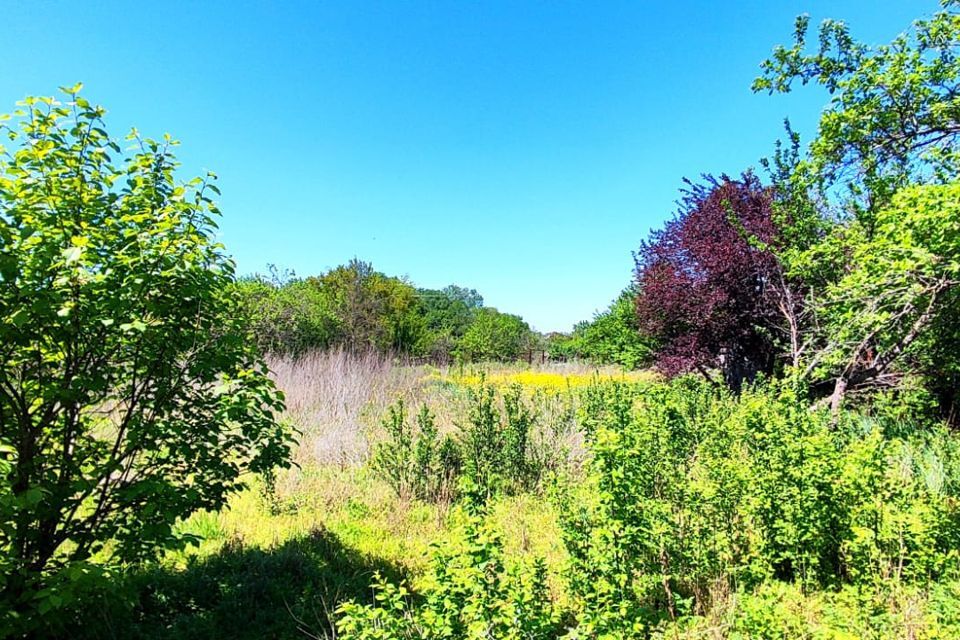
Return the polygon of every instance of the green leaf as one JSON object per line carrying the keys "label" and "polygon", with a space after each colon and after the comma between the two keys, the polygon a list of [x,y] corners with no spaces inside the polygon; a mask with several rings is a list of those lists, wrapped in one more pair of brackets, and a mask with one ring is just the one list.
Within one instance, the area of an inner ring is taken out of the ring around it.
{"label": "green leaf", "polygon": [[69,265],[78,261],[81,257],[83,253],[83,248],[79,246],[72,246],[62,251],[65,264]]}

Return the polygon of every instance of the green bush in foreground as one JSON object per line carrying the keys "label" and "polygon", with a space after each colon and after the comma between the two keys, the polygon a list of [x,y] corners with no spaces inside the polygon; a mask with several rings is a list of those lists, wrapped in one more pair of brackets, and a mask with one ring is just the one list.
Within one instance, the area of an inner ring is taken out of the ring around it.
{"label": "green bush in foreground", "polygon": [[448,540],[436,547],[429,577],[430,587],[417,602],[406,588],[378,578],[374,585],[376,605],[365,605],[350,601],[338,607],[337,637],[343,640],[362,640],[415,638],[436,639],[441,638],[535,640],[556,637],[557,620],[546,585],[546,569],[541,561],[534,562],[533,566],[506,566],[501,539],[479,515],[468,515]]}
{"label": "green bush in foreground", "polygon": [[696,638],[724,638],[732,640],[918,640],[949,639],[960,637],[960,583],[954,582],[933,585],[929,588],[894,583],[872,587],[847,585],[836,591],[806,592],[798,585],[772,581],[749,593],[732,594],[729,600],[717,604],[709,616],[686,618],[650,633],[650,637],[659,640],[692,640]]}
{"label": "green bush in foreground", "polygon": [[737,398],[692,379],[638,389],[615,383],[589,389],[582,414],[593,456],[589,484],[561,493],[565,541],[571,556],[570,587],[577,604],[580,632],[589,636],[655,629],[659,624],[708,613],[723,594],[746,593],[778,583],[794,584],[805,590],[829,590],[852,584],[873,591],[886,584],[931,585],[957,577],[960,536],[960,505],[957,500],[959,458],[956,437],[939,427],[913,429],[846,412],[837,423],[829,412],[812,410],[790,390],[773,385],[749,390]]}
{"label": "green bush in foreground", "polygon": [[286,463],[291,435],[275,419],[284,406],[227,291],[234,280],[233,265],[214,238],[218,211],[212,199],[217,190],[210,177],[177,183],[172,140],[152,141],[132,133],[133,153],[127,159],[102,127],[103,110],[78,96],[79,86],[68,90],[63,104],[51,98],[28,99],[15,118],[0,127],[12,147],[0,155],[0,636],[28,634],[59,611],[108,564],[136,562],[189,541],[175,532],[174,523],[200,509],[217,510],[244,485],[244,472],[268,473]]}

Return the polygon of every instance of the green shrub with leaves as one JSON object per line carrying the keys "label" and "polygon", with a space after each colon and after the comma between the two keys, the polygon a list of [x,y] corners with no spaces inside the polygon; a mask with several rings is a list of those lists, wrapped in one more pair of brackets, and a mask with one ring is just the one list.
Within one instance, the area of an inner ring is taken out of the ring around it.
{"label": "green shrub with leaves", "polygon": [[334,314],[327,294],[315,280],[302,280],[289,275],[281,275],[274,269],[270,279],[258,276],[240,279],[233,285],[233,290],[239,301],[241,309],[250,320],[258,345],[263,353],[283,355],[300,356],[312,350],[329,348],[342,340],[342,324]]}
{"label": "green shrub with leaves", "polygon": [[534,446],[534,437],[541,429],[537,414],[525,397],[521,386],[513,385],[500,395],[494,386],[481,382],[478,388],[470,390],[468,396],[469,405],[467,421],[460,425],[459,440],[463,464],[463,473],[472,490],[487,498],[499,492],[511,492],[535,489],[552,460],[544,451]]}
{"label": "green shrub with leaves", "polygon": [[373,264],[354,258],[345,265],[339,266],[318,277],[306,279],[307,283],[322,290],[332,312],[337,319],[341,330],[340,340],[343,346],[352,351],[375,350],[381,352],[411,353],[420,341],[426,328],[416,289],[404,278],[391,277],[374,269]]}
{"label": "green shrub with leaves", "polygon": [[459,342],[457,354],[460,359],[473,362],[489,360],[512,361],[520,359],[532,346],[536,336],[525,321],[517,315],[503,313],[494,308],[483,307],[476,312],[471,323],[467,328]]}
{"label": "green shrub with leaves", "polygon": [[452,496],[456,477],[460,464],[459,446],[448,436],[440,438],[433,414],[424,403],[416,417],[416,429],[408,423],[404,401],[400,400],[390,407],[382,424],[388,438],[377,445],[372,462],[375,473],[386,481],[400,498],[414,498],[435,502]]}
{"label": "green shrub with leaves", "polygon": [[952,581],[933,585],[928,588],[894,582],[878,586],[847,585],[839,589],[816,592],[806,591],[798,585],[779,582],[769,582],[750,593],[738,593],[718,603],[708,616],[684,619],[660,627],[649,635],[656,640],[693,640],[699,638],[728,638],[732,640],[782,640],[798,638],[817,640],[869,639],[873,640],[954,638],[960,636],[960,583]]}
{"label": "green shrub with leaves", "polygon": [[520,486],[529,486],[536,475],[530,454],[532,431],[536,426],[537,417],[532,409],[524,400],[522,386],[514,385],[503,394],[504,415],[503,444],[502,458],[504,473]]}
{"label": "green shrub with leaves", "polygon": [[548,471],[556,471],[560,466],[559,457],[564,453],[557,443],[558,433],[544,433],[533,402],[527,399],[521,386],[515,385],[502,392],[492,385],[484,384],[468,391],[467,420],[460,424],[456,433],[440,437],[433,415],[425,404],[421,406],[414,425],[410,423],[402,400],[390,406],[382,423],[387,438],[377,445],[371,463],[374,472],[388,483],[398,496],[435,502],[454,497],[456,490],[484,502],[496,494],[532,490],[538,487]]}
{"label": "green shrub with leaves", "polygon": [[578,600],[580,627],[588,635],[633,629],[638,634],[687,616],[709,612],[718,594],[750,590],[776,581],[817,589],[847,584],[876,585],[885,582],[926,585],[957,576],[960,503],[957,499],[957,438],[940,426],[892,427],[881,415],[833,414],[825,409],[813,409],[789,387],[776,384],[745,390],[738,398],[693,378],[636,388],[615,382],[588,389],[581,412],[592,455],[588,482],[559,492],[565,541],[571,556],[570,585]]}
{"label": "green shrub with leaves", "polygon": [[470,390],[467,422],[460,426],[459,440],[463,457],[463,472],[477,491],[487,497],[499,490],[503,480],[502,475],[501,457],[504,447],[504,435],[501,426],[501,416],[496,400],[496,394],[493,386],[481,384],[479,388]]}
{"label": "green shrub with leaves", "polygon": [[402,585],[397,586],[379,577],[374,584],[376,604],[370,606],[347,601],[338,608],[337,635],[342,640],[401,639],[406,638],[441,639],[474,639],[533,640],[557,637],[558,618],[547,587],[545,566],[539,559],[530,566],[506,564],[501,538],[480,515],[462,515],[463,520],[451,536],[435,548],[427,589],[417,597]]}
{"label": "green shrub with leaves", "polygon": [[0,129],[11,146],[0,150],[0,476],[0,635],[29,632],[42,616],[51,616],[74,596],[75,587],[96,571],[90,558],[131,562],[151,557],[158,548],[178,548],[188,541],[173,528],[176,521],[200,509],[217,510],[244,485],[244,472],[268,473],[287,462],[291,435],[275,418],[283,406],[229,292],[234,279],[233,263],[215,240],[216,216],[214,175],[178,183],[172,139],[156,141],[131,133],[132,153],[128,157],[102,127],[104,110],[78,96],[79,86],[66,90],[63,103],[52,98],[30,98]]}
{"label": "green shrub with leaves", "polygon": [[636,312],[637,288],[632,286],[626,289],[610,305],[608,309],[595,315],[591,321],[585,321],[577,324],[568,339],[551,342],[553,356],[561,359],[574,358],[582,358],[601,365],[617,364],[629,369],[637,369],[651,363],[653,359],[652,339],[642,334]]}
{"label": "green shrub with leaves", "polygon": [[419,354],[428,357],[435,362],[449,363],[453,358],[465,333],[474,320],[478,312],[483,306],[483,298],[476,290],[463,288],[456,285],[450,285],[440,290],[418,289],[417,291],[426,328],[417,350]]}

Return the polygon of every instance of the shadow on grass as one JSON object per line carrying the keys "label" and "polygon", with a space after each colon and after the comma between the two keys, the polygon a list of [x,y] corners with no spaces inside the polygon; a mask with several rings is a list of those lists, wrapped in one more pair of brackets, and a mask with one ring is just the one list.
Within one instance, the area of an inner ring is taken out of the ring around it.
{"label": "shadow on grass", "polygon": [[238,543],[229,543],[215,555],[192,560],[183,570],[155,568],[131,574],[119,590],[127,597],[125,606],[120,598],[101,595],[80,606],[76,620],[69,627],[56,630],[55,635],[62,638],[183,639],[323,638],[331,636],[331,616],[338,603],[350,598],[365,602],[373,601],[370,586],[373,573],[378,571],[396,581],[403,577],[402,572],[386,562],[369,559],[344,546],[333,533],[318,530],[272,549],[247,548]]}

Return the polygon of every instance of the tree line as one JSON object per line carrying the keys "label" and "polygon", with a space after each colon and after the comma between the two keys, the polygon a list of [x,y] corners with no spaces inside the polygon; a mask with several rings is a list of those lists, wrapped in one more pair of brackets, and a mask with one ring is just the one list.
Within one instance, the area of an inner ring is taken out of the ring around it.
{"label": "tree line", "polygon": [[650,350],[639,332],[631,301],[634,290],[628,289],[605,311],[577,325],[571,333],[539,334],[521,317],[484,305],[484,299],[476,290],[452,284],[441,289],[418,288],[405,277],[390,276],[374,269],[370,262],[355,259],[318,275],[303,278],[271,266],[268,273],[241,277],[231,289],[254,331],[258,345],[263,353],[299,356],[309,351],[341,348],[356,352],[371,350],[435,363],[493,361],[586,359],[600,364],[619,364],[635,369],[648,362]]}
{"label": "tree line", "polygon": [[440,289],[416,288],[407,278],[390,276],[376,270],[369,263],[355,258],[318,276],[300,278],[289,272],[282,273],[272,266],[269,276],[255,275],[238,279],[234,291],[254,330],[262,352],[297,356],[314,349],[344,348],[351,351],[375,351],[445,362],[455,359],[474,360],[515,360],[525,356],[538,346],[538,336],[521,317],[484,306],[482,297],[477,291],[453,285]]}

